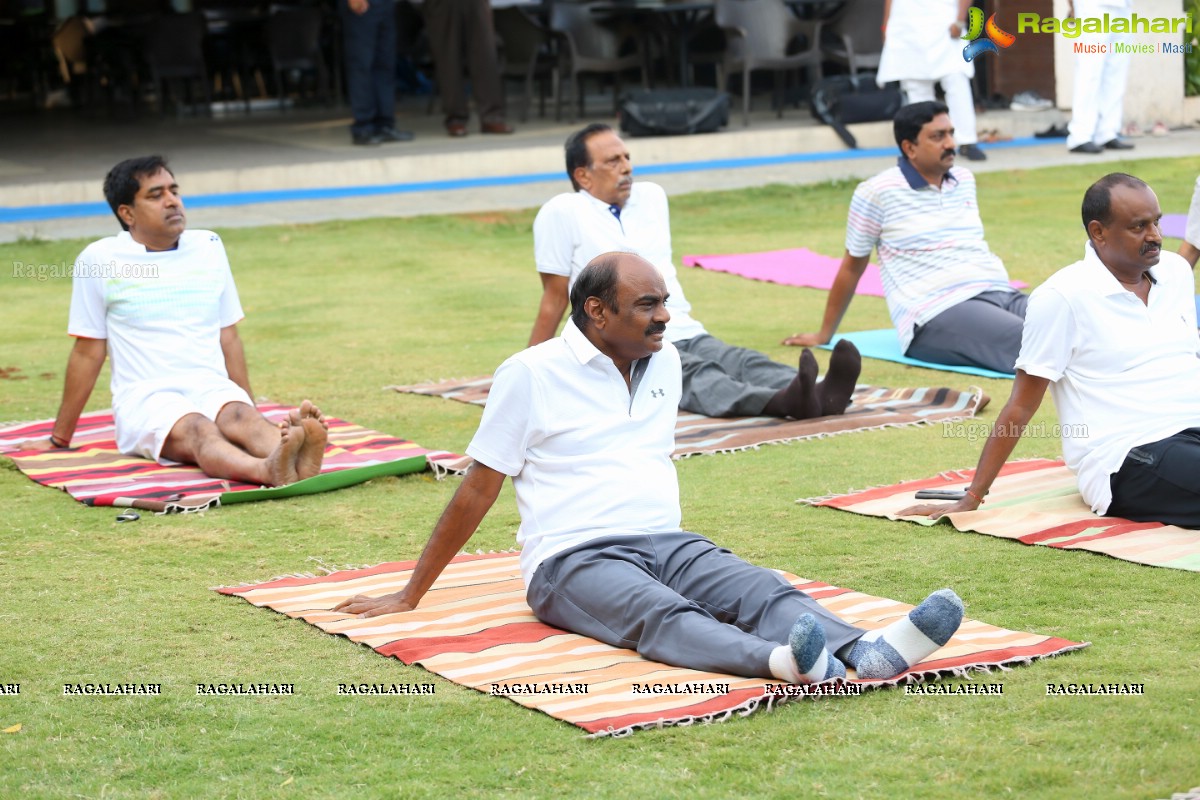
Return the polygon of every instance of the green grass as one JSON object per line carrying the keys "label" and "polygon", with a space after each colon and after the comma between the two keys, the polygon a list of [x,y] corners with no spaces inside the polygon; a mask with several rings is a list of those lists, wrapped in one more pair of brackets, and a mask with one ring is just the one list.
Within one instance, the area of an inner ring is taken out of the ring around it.
{"label": "green grass", "polygon": [[[1003,697],[907,696],[893,689],[855,698],[798,703],[719,725],[645,732],[623,740],[586,741],[578,729],[502,700],[485,697],[311,627],[210,591],[209,587],[340,565],[415,557],[458,482],[419,475],[379,480],[326,495],[227,507],[201,516],[144,517],[137,524],[118,524],[111,509],[89,509],[27,480],[7,462],[0,463],[4,515],[0,523],[0,683],[21,682],[21,696],[0,698],[0,729],[21,723],[20,733],[0,735],[0,797],[837,797],[1165,797],[1200,783],[1196,747],[1200,710],[1200,576],[1109,559],[810,508],[792,501],[974,465],[980,446],[931,427],[851,435],[679,462],[685,524],[759,563],[870,593],[915,603],[933,588],[955,586],[973,616],[991,623],[1094,643],[1088,650],[975,679],[1004,684]],[[382,391],[383,385],[486,373],[527,340],[540,290],[531,256],[531,210],[470,216],[366,221],[223,231],[248,317],[241,327],[256,393],[285,403],[312,396],[327,412],[437,448],[463,450],[480,418],[477,407]],[[801,247],[840,255],[851,182],[689,195],[673,199],[675,255]],[[1089,166],[978,176],[989,242],[1015,277],[1035,284],[1082,253],[1079,199],[1100,168]],[[0,420],[50,417],[57,407],[69,342],[64,333],[71,284],[4,277],[0,367],[18,369],[0,380]],[[826,294],[687,269],[681,277],[697,315],[715,335],[792,362],[799,353],[777,344],[787,334],[817,328]],[[981,385],[994,399],[984,418],[993,421],[1010,384],[869,361],[864,378],[882,385]],[[1125,164],[1156,187],[1165,211],[1185,210],[1200,158]],[[63,698],[62,682],[163,682],[162,698]],[[194,682],[295,682],[297,697],[196,698]],[[395,699],[336,696],[337,682],[436,682],[436,695]],[[509,548],[519,519],[508,487],[470,547]],[[1046,683],[1143,682],[1143,697],[1046,697]],[[4,261],[71,262],[85,241],[18,242]],[[847,331],[888,325],[883,299],[857,298],[844,324]],[[1057,440],[1023,441],[1017,457],[1058,455]],[[107,369],[88,408],[108,406]],[[1055,419],[1049,400],[1035,421]]]}

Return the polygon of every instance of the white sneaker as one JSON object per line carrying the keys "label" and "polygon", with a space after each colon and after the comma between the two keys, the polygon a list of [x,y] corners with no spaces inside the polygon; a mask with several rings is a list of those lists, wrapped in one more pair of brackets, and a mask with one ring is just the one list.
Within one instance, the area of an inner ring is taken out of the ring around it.
{"label": "white sneaker", "polygon": [[1028,90],[1016,94],[1010,104],[1010,109],[1020,111],[1039,111],[1048,109],[1053,107],[1053,102],[1041,96],[1034,91]]}

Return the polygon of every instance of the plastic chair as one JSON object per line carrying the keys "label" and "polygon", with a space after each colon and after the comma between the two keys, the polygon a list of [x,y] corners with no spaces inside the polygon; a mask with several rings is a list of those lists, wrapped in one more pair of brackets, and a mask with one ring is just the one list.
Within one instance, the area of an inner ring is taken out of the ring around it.
{"label": "plastic chair", "polygon": [[[782,117],[783,100],[779,84],[779,74],[803,67],[812,71],[816,81],[822,76],[820,44],[821,20],[802,20],[796,17],[781,0],[716,0],[715,21],[726,33],[727,45],[723,67],[722,83],[732,73],[742,73],[743,124],[749,126],[751,72],[759,70],[773,70],[776,74],[775,90],[777,101],[778,117]],[[794,45],[803,41],[803,49],[795,50]]]}
{"label": "plastic chair", "polygon": [[558,66],[546,29],[519,7],[495,8],[493,19],[499,47],[501,52],[501,78],[517,78],[523,81],[523,93],[519,116],[521,123],[526,121],[531,100],[534,78],[539,80],[539,116],[545,117],[545,89],[547,82],[557,91],[558,81]]}
{"label": "plastic chair", "polygon": [[851,75],[855,77],[860,69],[878,70],[883,42],[881,32],[884,0],[849,0],[834,19],[826,24],[823,33],[821,49],[826,60],[846,65]]}
{"label": "plastic chair", "polygon": [[152,81],[159,96],[160,111],[164,116],[166,112],[166,88],[169,80],[198,81],[202,85],[206,114],[211,110],[211,95],[203,48],[206,26],[204,16],[197,12],[187,14],[163,15],[153,20],[148,27],[145,55],[150,69]]}
{"label": "plastic chair", "polygon": [[[611,25],[598,22],[589,5],[555,2],[551,10],[550,27],[561,39],[560,60],[566,62],[559,67],[559,88],[556,94],[556,119],[560,118],[562,96],[561,85],[567,71],[570,75],[573,95],[578,105],[580,115],[584,115],[584,98],[580,76],[585,73],[610,74],[614,77],[614,115],[617,110],[620,91],[620,74],[636,68],[640,73],[643,87],[648,88],[646,72],[640,50],[634,37],[623,35]],[[634,44],[635,52],[622,54],[630,43]]]}
{"label": "plastic chair", "polygon": [[293,73],[315,72],[318,95],[327,99],[328,74],[321,47],[321,38],[323,23],[322,11],[316,7],[281,8],[271,14],[266,23],[266,44],[276,79],[280,110],[285,108],[287,76]]}

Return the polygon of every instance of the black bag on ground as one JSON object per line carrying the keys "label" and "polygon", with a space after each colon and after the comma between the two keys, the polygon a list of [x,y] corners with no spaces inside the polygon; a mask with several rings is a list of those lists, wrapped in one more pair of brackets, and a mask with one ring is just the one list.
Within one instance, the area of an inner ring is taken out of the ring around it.
{"label": "black bag on ground", "polygon": [[848,147],[857,149],[857,142],[845,126],[853,123],[891,120],[903,104],[900,90],[893,83],[880,87],[875,84],[875,73],[861,72],[857,76],[839,75],[824,78],[813,87],[810,97],[810,106],[814,117],[831,126]]}
{"label": "black bag on ground", "polygon": [[728,93],[712,88],[698,87],[678,89],[631,90],[622,95],[620,103],[620,131],[634,136],[667,135],[681,135],[712,132],[728,124],[730,99]]}

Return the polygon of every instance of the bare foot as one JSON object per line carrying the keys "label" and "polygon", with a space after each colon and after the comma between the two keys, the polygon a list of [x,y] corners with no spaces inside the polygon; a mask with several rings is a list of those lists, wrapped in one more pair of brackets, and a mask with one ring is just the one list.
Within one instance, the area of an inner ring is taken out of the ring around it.
{"label": "bare foot", "polygon": [[265,459],[270,486],[281,486],[293,483],[299,479],[296,466],[298,456],[306,442],[306,431],[304,427],[298,426],[290,426],[280,423],[280,443]]}
{"label": "bare foot", "polygon": [[317,420],[323,427],[328,428],[328,424],[322,412],[311,401],[306,399],[301,403],[300,407],[289,412],[288,421],[293,426],[300,426],[303,419],[309,418]]}
{"label": "bare foot", "polygon": [[311,417],[302,419],[302,430],[305,435],[303,447],[299,450],[296,457],[295,468],[299,479],[304,479],[319,474],[324,456],[328,435],[322,421]]}

